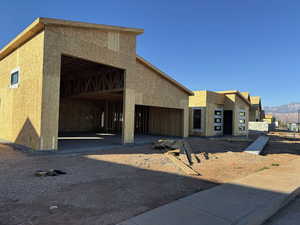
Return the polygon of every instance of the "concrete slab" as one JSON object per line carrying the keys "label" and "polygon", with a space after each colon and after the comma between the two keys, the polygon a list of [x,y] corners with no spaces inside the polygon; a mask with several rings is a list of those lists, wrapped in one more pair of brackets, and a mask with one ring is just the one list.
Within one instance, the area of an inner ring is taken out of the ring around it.
{"label": "concrete slab", "polygon": [[264,224],[265,225],[299,225],[300,217],[300,196],[298,196],[298,197],[284,208],[277,213]]}
{"label": "concrete slab", "polygon": [[193,208],[186,204],[182,204],[182,202],[174,202],[153,210],[149,212],[133,218],[128,221],[138,225],[168,225],[166,224],[179,225],[187,224],[190,225],[200,225],[198,224],[205,225],[228,225],[231,223],[223,219],[197,210]]}
{"label": "concrete slab", "polygon": [[[123,147],[121,139],[121,135],[117,134],[101,133],[73,132],[75,133],[68,133],[63,135],[58,138],[58,152],[63,153],[61,154],[68,153],[78,153],[91,152],[100,150],[104,150]],[[157,140],[164,137],[160,136],[148,135],[135,135],[135,141],[133,145],[139,145],[152,143]]]}
{"label": "concrete slab", "polygon": [[275,213],[293,199],[296,195],[300,193],[300,158],[295,160],[290,161],[288,165],[262,171],[239,180],[212,188],[178,200],[174,202],[150,211],[128,220],[128,222],[137,225],[168,225],[187,224],[191,225],[196,224],[211,224],[215,225],[219,224],[242,225],[259,225]]}
{"label": "concrete slab", "polygon": [[263,136],[258,137],[254,142],[245,149],[245,152],[254,154],[258,154],[257,155],[261,153],[268,142],[269,141],[269,137],[263,135]]}
{"label": "concrete slab", "polygon": [[265,204],[265,202],[277,196],[277,194],[271,192],[235,185],[229,184],[225,184],[218,187],[201,192],[185,198],[179,200],[191,206],[196,209],[222,218],[231,221],[232,223],[249,214],[253,209],[261,207]]}

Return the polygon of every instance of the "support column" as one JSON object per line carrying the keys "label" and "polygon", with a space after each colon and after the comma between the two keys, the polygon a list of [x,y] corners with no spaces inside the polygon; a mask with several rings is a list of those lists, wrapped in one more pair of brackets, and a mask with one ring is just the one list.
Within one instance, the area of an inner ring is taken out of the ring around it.
{"label": "support column", "polygon": [[189,109],[190,108],[186,107],[183,110],[183,136],[184,138],[189,136]]}
{"label": "support column", "polygon": [[122,143],[125,144],[130,143],[134,143],[134,128],[135,108],[135,94],[134,90],[128,89],[126,88],[124,92],[123,101],[123,120],[122,139]]}
{"label": "support column", "polygon": [[58,146],[57,140],[58,134],[59,107],[60,79],[61,55],[55,53],[57,52],[46,51],[47,49],[44,51],[48,54],[45,54],[44,67],[43,82],[42,87],[43,91],[42,96],[42,101],[41,124],[41,147],[40,145],[41,150],[57,150]]}
{"label": "support column", "polygon": [[182,137],[184,137],[184,138],[189,136],[189,102],[188,95],[186,100],[181,100],[180,105],[181,105],[183,109],[182,116]]}

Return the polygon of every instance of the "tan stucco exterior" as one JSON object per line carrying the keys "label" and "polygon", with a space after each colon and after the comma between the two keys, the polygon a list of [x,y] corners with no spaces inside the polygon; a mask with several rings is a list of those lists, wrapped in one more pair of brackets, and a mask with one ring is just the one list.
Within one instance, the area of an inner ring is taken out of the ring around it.
{"label": "tan stucco exterior", "polygon": [[[35,38],[30,40],[21,46],[7,57],[0,61],[0,99],[1,103],[0,108],[0,139],[11,141],[29,146],[33,148],[39,148],[42,129],[41,119],[42,115],[42,94],[43,78],[44,46],[44,41],[45,33],[41,31]],[[10,74],[15,69],[19,69],[20,75],[20,83],[18,88],[10,88]]]}
{"label": "tan stucco exterior", "polygon": [[[57,149],[57,139],[59,123],[61,55],[76,57],[125,70],[123,102],[123,143],[132,143],[134,139],[134,122],[135,104],[176,109],[180,110],[180,114],[174,116],[182,125],[182,136],[186,137],[188,133],[188,98],[192,93],[187,89],[156,68],[148,62],[136,55],[136,36],[144,31],[139,29],[116,27],[67,21],[39,18],[6,47],[0,51],[0,83],[1,113],[0,122],[1,126],[0,133],[0,138],[35,149]],[[10,71],[16,68],[20,67],[20,83],[18,88],[9,88]],[[162,133],[167,134],[168,129]]]}
{"label": "tan stucco exterior", "polygon": [[250,115],[249,120],[252,121],[258,121],[256,122],[262,121],[263,116],[262,115],[262,109],[261,98],[258,96],[250,96],[251,107],[250,110]]}
{"label": "tan stucco exterior", "polygon": [[262,114],[262,110],[261,97],[259,96],[250,96],[250,93],[248,92],[241,92],[241,93],[251,104],[251,106],[249,112],[249,121],[253,122],[255,121],[257,122],[262,121],[263,116]]}
{"label": "tan stucco exterior", "polygon": [[[224,110],[231,110],[233,114],[232,117],[232,135],[236,136],[247,135],[248,131],[249,106],[250,104],[238,91],[218,92],[214,92],[204,90],[206,91],[195,91],[193,96],[189,97],[190,116],[189,123],[189,131],[190,135],[197,136],[218,136],[223,135],[223,118]],[[193,116],[194,109],[201,109],[201,129],[194,129],[193,126],[194,120],[193,122],[194,114]],[[240,113],[241,111],[245,112],[244,120],[245,118],[245,123],[242,125],[240,123],[241,118]],[[218,111],[222,111],[222,115],[218,116],[214,114],[216,110]],[[222,128],[220,131],[216,131],[214,126],[221,126]],[[219,117],[221,122],[217,123],[214,120]],[[241,131],[240,127],[245,126],[245,130]]]}
{"label": "tan stucco exterior", "polygon": [[269,123],[267,124],[271,124],[275,122],[275,117],[271,114],[265,114],[263,120],[263,121]]}

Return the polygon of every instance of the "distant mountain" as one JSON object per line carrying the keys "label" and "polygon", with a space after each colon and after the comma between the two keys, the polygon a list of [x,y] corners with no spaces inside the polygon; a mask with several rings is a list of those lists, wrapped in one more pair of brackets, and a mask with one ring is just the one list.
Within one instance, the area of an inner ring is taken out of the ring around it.
{"label": "distant mountain", "polygon": [[280,105],[282,106],[277,106],[267,107],[269,106],[264,107],[265,112],[272,113],[272,112],[275,113],[294,113],[298,112],[299,109],[300,111],[300,103],[289,103],[291,104]]}
{"label": "distant mountain", "polygon": [[269,107],[268,106],[264,107],[265,113],[270,113],[274,115],[277,119],[282,120],[288,122],[297,122],[298,118],[298,112],[300,109],[300,102],[296,103],[292,103],[279,106],[275,106]]}

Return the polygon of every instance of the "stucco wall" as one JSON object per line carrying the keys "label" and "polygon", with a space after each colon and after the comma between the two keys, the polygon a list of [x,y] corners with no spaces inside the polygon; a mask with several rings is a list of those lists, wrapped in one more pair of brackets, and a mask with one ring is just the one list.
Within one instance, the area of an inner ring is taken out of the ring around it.
{"label": "stucco wall", "polygon": [[[236,94],[235,101],[234,118],[233,125],[234,123],[233,135],[236,136],[243,136],[248,134],[248,130],[249,114],[249,105],[238,96]],[[243,110],[244,110],[246,114],[245,119],[245,127],[246,127],[245,131],[241,131],[239,130],[240,122],[239,123],[240,117],[240,111]]]}
{"label": "stucco wall", "polygon": [[[215,131],[215,115],[215,110],[233,110],[233,135],[238,136],[243,135],[247,135],[248,131],[249,112],[249,108],[248,104],[244,101],[236,94],[224,94],[208,91],[195,91],[195,96],[191,96],[189,101],[190,113],[190,122],[189,120],[190,127],[189,129],[190,135],[207,136],[215,136],[222,135],[224,131]],[[203,129],[200,131],[193,130],[192,125],[193,127],[193,111],[192,111],[194,107],[199,107],[204,109],[205,114],[202,118],[203,122],[202,123]],[[245,123],[246,131],[239,131],[240,121],[240,110],[244,110],[246,114],[245,119]],[[222,124],[224,119],[222,118]]]}
{"label": "stucco wall", "polygon": [[[183,132],[184,136],[188,136],[188,94],[157,74],[152,70],[136,62],[136,38],[134,34],[125,32],[92,31],[87,29],[71,28],[52,26],[46,26],[45,31],[45,46],[44,81],[42,113],[42,134],[46,148],[55,149],[57,145],[56,137],[58,128],[59,96],[60,74],[61,55],[63,54],[81,58],[123,69],[125,70],[125,83],[123,113],[124,117],[123,130],[123,142],[128,143],[133,142],[134,132],[134,114],[135,104],[183,109]],[[118,37],[118,43],[111,42],[110,36]]]}
{"label": "stucco wall", "polygon": [[[215,110],[219,109],[223,109],[223,107],[225,99],[224,95],[210,91],[196,91],[194,92],[195,96],[190,96],[190,98],[189,105],[191,110],[190,113],[190,135],[203,136],[211,136],[222,135],[222,131],[216,131],[214,130],[215,122],[214,123],[215,115]],[[202,118],[201,116],[202,124],[202,129],[200,130],[195,130],[192,128],[193,124],[193,108],[196,108],[199,107],[204,110],[202,110]]]}
{"label": "stucco wall", "polygon": [[[21,145],[25,145],[34,149],[39,149],[42,141],[40,140],[41,128],[41,107],[43,63],[44,32],[41,32],[34,38],[30,40],[6,57],[0,61],[0,97],[1,101],[0,110],[0,138]],[[19,83],[19,88],[10,88],[11,71],[18,67],[20,68]]]}
{"label": "stucco wall", "polygon": [[250,108],[249,117],[249,121],[261,121],[261,112],[258,105],[252,105]]}
{"label": "stucco wall", "polygon": [[[45,52],[44,75],[43,103],[42,124],[42,134],[46,148],[51,149],[55,149],[57,146],[56,136],[57,137],[58,126],[60,71],[61,55],[64,54],[119,68],[126,70],[125,81],[125,88],[126,86],[127,80],[130,80],[132,76],[135,76],[135,35],[128,33],[122,33],[116,32],[119,37],[119,47],[115,49],[108,48],[108,41],[104,41],[109,37],[107,31],[96,31],[89,34],[90,30],[86,29],[82,30],[78,28],[71,28],[52,26],[46,26],[45,31]],[[122,128],[125,130],[123,138],[127,143],[133,140],[134,120],[134,92],[128,89],[124,93],[124,107],[123,111],[126,122]],[[51,107],[49,104],[51,101]]]}
{"label": "stucco wall", "polygon": [[136,66],[136,76],[130,82],[127,86],[130,86],[135,91],[136,95],[136,104],[162,107],[175,108],[184,108],[188,107],[188,101],[189,95],[167,80],[161,76],[156,72],[142,63],[137,59]]}
{"label": "stucco wall", "polygon": [[207,91],[194,91],[194,96],[190,96],[189,99],[189,107],[204,107],[206,106],[207,98]]}

